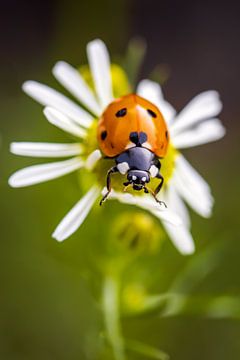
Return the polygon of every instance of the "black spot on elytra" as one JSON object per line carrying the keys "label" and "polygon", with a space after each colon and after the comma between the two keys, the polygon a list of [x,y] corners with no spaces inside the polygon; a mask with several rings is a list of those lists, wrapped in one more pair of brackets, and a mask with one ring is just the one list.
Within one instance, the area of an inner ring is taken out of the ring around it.
{"label": "black spot on elytra", "polygon": [[147,109],[148,114],[154,118],[158,117],[157,116],[157,115],[153,110],[149,109]]}
{"label": "black spot on elytra", "polygon": [[165,136],[168,141],[169,137],[168,130],[167,132],[166,130],[165,135]]}
{"label": "black spot on elytra", "polygon": [[123,108],[118,111],[117,112],[115,115],[117,116],[115,117],[124,117],[127,113],[127,109],[125,108]]}
{"label": "black spot on elytra", "polygon": [[107,135],[107,131],[105,130],[101,132],[101,139],[104,141],[106,139]]}
{"label": "black spot on elytra", "polygon": [[144,132],[139,132],[141,133],[135,132],[131,132],[129,136],[130,141],[134,143],[136,146],[140,146],[147,141],[147,134]]}

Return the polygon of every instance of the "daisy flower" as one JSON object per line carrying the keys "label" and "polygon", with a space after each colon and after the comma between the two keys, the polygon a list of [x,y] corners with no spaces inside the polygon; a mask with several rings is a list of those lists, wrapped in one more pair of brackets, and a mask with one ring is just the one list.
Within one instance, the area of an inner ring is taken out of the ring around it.
{"label": "daisy flower", "polygon": [[[81,174],[90,174],[92,185],[85,194],[66,215],[53,233],[53,237],[59,241],[63,241],[77,230],[86,218],[94,204],[104,190],[104,185],[107,171],[111,166],[111,160],[105,159],[98,148],[96,137],[96,124],[104,109],[116,98],[131,92],[124,73],[122,69],[116,65],[111,65],[108,52],[104,43],[97,39],[87,44],[87,52],[89,67],[82,67],[79,71],[63,61],[58,62],[53,69],[54,76],[81,105],[55,90],[47,86],[34,81],[28,81],[23,84],[23,90],[34,99],[44,106],[44,114],[50,123],[78,139],[75,143],[15,142],[11,144],[11,152],[17,155],[48,158],[69,158],[67,159],[29,167],[19,170],[10,177],[9,184],[13,187],[23,187],[54,179],[72,172],[81,170]],[[209,186],[178,150],[199,145],[220,139],[226,131],[217,117],[222,107],[217,91],[207,91],[196,96],[178,115],[175,110],[164,98],[160,85],[149,80],[142,80],[138,85],[136,90],[137,94],[155,104],[163,114],[169,130],[171,143],[166,156],[162,161],[161,172],[166,182],[160,194],[161,200],[166,202],[168,209],[160,206],[148,195],[138,195],[131,193],[123,193],[116,182],[108,199],[115,199],[123,203],[135,205],[148,211],[161,220],[163,226],[174,244],[181,253],[190,255],[194,250],[194,244],[190,230],[190,219],[185,202],[194,210],[203,217],[209,217],[212,211],[213,199]],[[123,84],[121,90],[119,84]]]}

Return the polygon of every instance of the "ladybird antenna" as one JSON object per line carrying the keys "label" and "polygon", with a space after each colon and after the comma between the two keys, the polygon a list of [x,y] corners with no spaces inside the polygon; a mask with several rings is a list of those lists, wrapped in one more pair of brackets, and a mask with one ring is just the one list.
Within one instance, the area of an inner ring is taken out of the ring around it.
{"label": "ladybird antenna", "polygon": [[126,192],[129,187],[130,187],[132,183],[130,182],[126,183],[124,183],[125,187],[124,186],[123,192]]}

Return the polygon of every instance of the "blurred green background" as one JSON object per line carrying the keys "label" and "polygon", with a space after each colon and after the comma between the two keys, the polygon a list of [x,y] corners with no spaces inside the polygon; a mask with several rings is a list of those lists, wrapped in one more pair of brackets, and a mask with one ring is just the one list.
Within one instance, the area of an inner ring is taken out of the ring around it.
{"label": "blurred green background", "polygon": [[[27,79],[36,79],[60,89],[50,72],[56,60],[65,60],[76,66],[86,62],[85,44],[98,36],[105,41],[115,61],[124,57],[130,39],[139,35],[146,40],[148,47],[147,54],[139,78],[147,77],[160,63],[170,76],[164,87],[165,96],[179,111],[195,94],[208,89],[217,89],[221,94],[224,106],[221,118],[228,131],[227,136],[221,141],[184,152],[211,185],[216,202],[213,218],[204,220],[192,213],[194,237],[197,251],[192,257],[182,257],[169,241],[165,241],[159,254],[140,258],[127,275],[141,283],[141,274],[151,292],[160,294],[171,287],[184,295],[190,293],[187,303],[178,311],[173,303],[165,313],[161,308],[148,314],[123,319],[124,336],[136,339],[165,351],[175,360],[205,359],[214,360],[238,360],[240,356],[240,284],[239,185],[240,181],[239,160],[239,83],[240,53],[239,2],[225,2],[134,0],[45,1],[25,2],[0,0],[0,33],[1,45],[0,68],[1,156],[0,177],[1,205],[0,212],[1,229],[0,358],[5,360],[56,359],[113,359],[110,351],[102,354],[100,333],[103,327],[102,315],[97,302],[101,280],[96,264],[104,251],[104,243],[109,234],[108,225],[127,207],[110,203],[100,210],[96,207],[78,232],[61,245],[51,238],[51,233],[64,215],[81,196],[76,173],[44,184],[22,189],[9,189],[7,179],[13,171],[39,161],[10,155],[8,151],[10,141],[68,141],[66,134],[47,123],[39,105],[22,93],[21,84]],[[130,352],[127,359],[150,359]]]}

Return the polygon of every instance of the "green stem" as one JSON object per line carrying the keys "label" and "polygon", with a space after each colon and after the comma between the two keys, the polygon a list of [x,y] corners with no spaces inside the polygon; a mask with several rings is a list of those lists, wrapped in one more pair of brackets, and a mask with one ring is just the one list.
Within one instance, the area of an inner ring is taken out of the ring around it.
{"label": "green stem", "polygon": [[123,339],[121,333],[120,321],[119,306],[119,282],[117,278],[109,276],[105,278],[103,286],[102,302],[107,338],[112,347],[115,360],[125,360],[124,350],[124,346]]}

